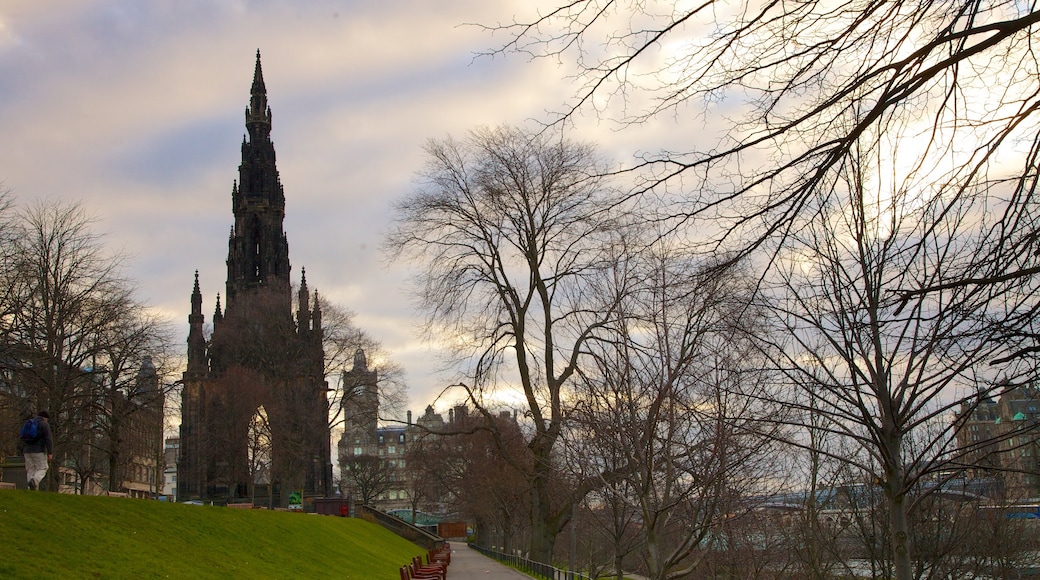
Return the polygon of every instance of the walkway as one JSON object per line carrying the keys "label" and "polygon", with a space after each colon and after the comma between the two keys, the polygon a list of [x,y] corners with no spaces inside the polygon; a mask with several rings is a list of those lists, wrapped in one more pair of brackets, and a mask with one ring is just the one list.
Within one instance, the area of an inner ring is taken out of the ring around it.
{"label": "walkway", "polygon": [[481,554],[470,548],[463,542],[452,542],[452,554],[447,576],[449,580],[485,579],[490,580],[530,580],[530,577]]}

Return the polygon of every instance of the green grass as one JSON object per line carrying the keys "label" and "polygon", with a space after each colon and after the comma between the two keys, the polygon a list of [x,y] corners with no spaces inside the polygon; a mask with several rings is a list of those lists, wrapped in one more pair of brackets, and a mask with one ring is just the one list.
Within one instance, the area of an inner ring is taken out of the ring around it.
{"label": "green grass", "polygon": [[399,579],[398,569],[424,550],[375,524],[356,519],[281,512],[173,504],[122,498],[75,496],[17,490],[0,490],[0,578],[216,578],[227,579],[296,578]]}

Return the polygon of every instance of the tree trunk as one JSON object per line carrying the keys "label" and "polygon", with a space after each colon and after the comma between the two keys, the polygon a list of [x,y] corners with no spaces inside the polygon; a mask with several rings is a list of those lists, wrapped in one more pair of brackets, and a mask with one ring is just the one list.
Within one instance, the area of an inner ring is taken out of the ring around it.
{"label": "tree trunk", "polygon": [[551,565],[554,545],[557,530],[551,513],[551,509],[548,486],[548,474],[546,469],[536,465],[532,499],[530,551],[529,558],[537,562]]}
{"label": "tree trunk", "polygon": [[[896,580],[913,580],[909,542],[909,527],[904,493],[906,478],[902,462],[901,448],[902,436],[893,428],[889,427],[884,435],[888,464],[886,469],[887,481],[883,484],[889,511],[889,522],[893,563]],[[891,424],[886,415],[885,422],[886,426]]]}
{"label": "tree trunk", "polygon": [[658,544],[658,536],[652,525],[647,528],[645,535],[646,553],[646,564],[648,573],[648,577],[654,580],[659,580],[663,575],[660,554],[660,547]]}
{"label": "tree trunk", "polygon": [[[888,495],[890,527],[894,569],[896,580],[909,580],[913,578],[909,546],[909,530],[905,499],[901,493],[897,495],[890,491]],[[894,482],[890,482],[890,490],[895,489]]]}
{"label": "tree trunk", "polygon": [[116,492],[119,491],[122,480],[122,475],[120,465],[122,459],[120,449],[113,444],[109,454],[109,468],[108,491]]}

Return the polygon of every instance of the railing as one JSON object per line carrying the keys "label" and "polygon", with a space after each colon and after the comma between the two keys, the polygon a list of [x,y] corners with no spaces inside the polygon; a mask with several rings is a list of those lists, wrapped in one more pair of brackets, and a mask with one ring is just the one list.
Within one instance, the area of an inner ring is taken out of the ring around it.
{"label": "railing", "polygon": [[592,580],[587,576],[577,572],[562,570],[547,564],[536,562],[517,555],[506,554],[484,548],[471,543],[469,547],[483,554],[513,567],[525,573],[542,577],[551,580]]}
{"label": "railing", "polygon": [[400,519],[365,505],[356,505],[357,517],[368,520],[381,525],[400,536],[429,550],[440,548],[445,541],[441,538],[427,532]]}

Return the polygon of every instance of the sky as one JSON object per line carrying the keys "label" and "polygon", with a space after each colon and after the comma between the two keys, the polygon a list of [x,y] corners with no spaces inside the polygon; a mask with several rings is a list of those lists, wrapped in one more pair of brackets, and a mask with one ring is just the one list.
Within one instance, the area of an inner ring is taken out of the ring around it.
{"label": "sky", "polygon": [[[309,287],[355,313],[356,324],[375,338],[405,370],[412,411],[420,413],[453,378],[441,372],[436,346],[424,343],[416,331],[422,319],[407,295],[408,265],[389,264],[379,248],[392,215],[392,204],[413,190],[424,161],[422,146],[427,139],[459,136],[480,125],[523,125],[543,120],[574,92],[560,63],[512,55],[493,58],[475,56],[505,40],[474,24],[493,24],[532,14],[532,2],[474,0],[400,1],[137,0],[1,0],[0,9],[0,187],[11,192],[20,206],[39,199],[80,202],[95,218],[109,248],[129,254],[127,274],[138,284],[139,298],[163,314],[185,339],[194,273],[198,269],[207,322],[226,280],[227,237],[232,224],[231,189],[236,176],[256,53],[259,49],[273,122],[272,138],[286,198],[285,224],[294,283],[305,267]],[[578,139],[600,142],[607,157],[631,153],[633,144],[594,122]],[[455,403],[441,399],[438,409]]]}

